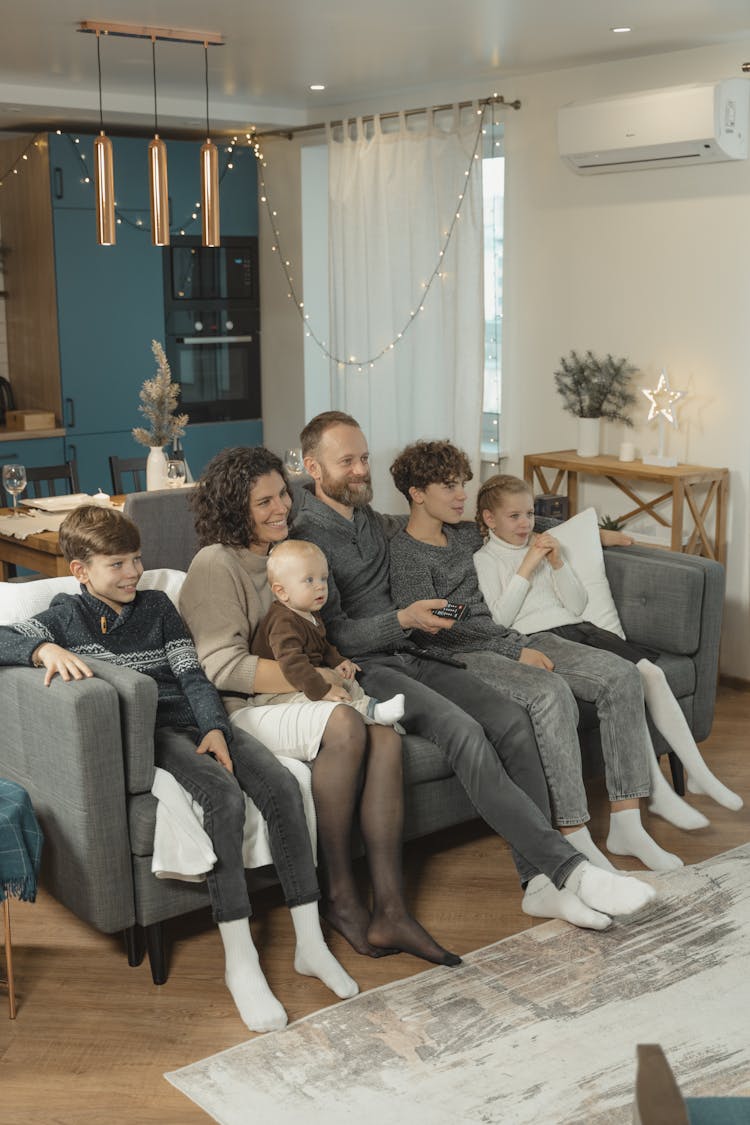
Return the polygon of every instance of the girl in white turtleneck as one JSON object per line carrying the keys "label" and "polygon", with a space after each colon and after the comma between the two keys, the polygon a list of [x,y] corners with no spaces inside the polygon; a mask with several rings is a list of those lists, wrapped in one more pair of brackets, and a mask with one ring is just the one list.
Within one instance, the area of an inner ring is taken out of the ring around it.
{"label": "girl in white turtleneck", "polygon": [[655,725],[685,767],[691,792],[708,795],[726,808],[739,810],[743,800],[720,782],[704,763],[681,709],[670,688],[662,670],[648,658],[655,654],[585,620],[588,593],[563,556],[558,542],[550,531],[533,536],[534,516],[533,498],[526,482],[512,476],[498,475],[483,483],[478,498],[477,521],[487,540],[474,557],[480,588],[495,622],[530,636],[537,632],[552,632],[569,640],[613,652],[635,664],[641,677],[644,698]]}

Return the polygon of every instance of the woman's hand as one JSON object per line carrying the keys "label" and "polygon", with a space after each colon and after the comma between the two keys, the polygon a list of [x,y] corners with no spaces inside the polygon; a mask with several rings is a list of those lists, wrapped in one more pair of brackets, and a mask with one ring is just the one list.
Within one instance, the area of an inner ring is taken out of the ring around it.
{"label": "woman's hand", "polygon": [[208,753],[213,755],[219,764],[229,771],[227,772],[233,773],[233,766],[227,745],[223,732],[217,729],[214,729],[207,732],[196,749],[197,754],[203,754]]}
{"label": "woman's hand", "polygon": [[38,666],[43,666],[46,670],[44,685],[49,686],[55,675],[59,674],[63,681],[68,682],[72,679],[79,680],[92,677],[93,673],[83,660],[75,654],[51,642],[45,642],[39,646],[32,655],[32,663]]}

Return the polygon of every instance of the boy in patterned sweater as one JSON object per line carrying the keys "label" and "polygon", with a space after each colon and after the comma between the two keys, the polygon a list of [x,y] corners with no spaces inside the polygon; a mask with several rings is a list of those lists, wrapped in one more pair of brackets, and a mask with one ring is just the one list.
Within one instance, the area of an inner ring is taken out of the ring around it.
{"label": "boy in patterned sweater", "polygon": [[129,667],[156,680],[158,692],[154,754],[155,764],[171,773],[204,810],[204,825],[218,860],[207,876],[208,892],[226,952],[226,983],[246,1025],[253,1031],[277,1029],[287,1024],[286,1013],[271,992],[261,970],[248,923],[251,912],[242,858],[245,794],[254,801],[268,822],[271,851],[296,931],[295,969],[305,975],[317,976],[340,997],[353,996],[359,989],[326,947],[319,924],[317,902],[320,896],[299,787],[290,773],[254,738],[230,725],[218,693],[203,673],[189,632],[166,594],[153,590],[136,592],[143,569],[138,528],[119,512],[90,504],[74,510],[62,523],[59,535],[63,555],[81,586],[80,595],[57,595],[47,610],[25,621],[0,629],[0,665],[32,665],[45,668],[44,685],[48,686],[57,674],[66,682],[94,676],[84,658],[94,658]]}

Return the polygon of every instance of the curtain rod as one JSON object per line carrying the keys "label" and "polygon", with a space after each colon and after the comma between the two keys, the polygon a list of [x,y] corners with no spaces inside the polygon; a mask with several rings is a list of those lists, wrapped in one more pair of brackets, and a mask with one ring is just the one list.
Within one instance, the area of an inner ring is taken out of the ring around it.
{"label": "curtain rod", "polygon": [[[291,138],[294,134],[324,130],[328,124],[332,127],[339,127],[343,125],[343,119],[330,122],[324,122],[283,129],[260,132],[255,134],[259,138],[277,136]],[[372,122],[377,116],[382,120],[394,119],[399,117],[401,112],[405,117],[421,115],[429,111],[436,112],[444,112],[454,108],[454,103],[435,106],[416,108],[403,111],[390,111],[378,115],[373,114],[361,115],[363,123]],[[484,106],[493,104],[519,110],[522,104],[519,98],[509,102],[501,95],[494,95],[486,98],[464,101],[456,103],[459,110],[470,107],[475,104]],[[355,115],[351,120],[356,119],[359,115]]]}

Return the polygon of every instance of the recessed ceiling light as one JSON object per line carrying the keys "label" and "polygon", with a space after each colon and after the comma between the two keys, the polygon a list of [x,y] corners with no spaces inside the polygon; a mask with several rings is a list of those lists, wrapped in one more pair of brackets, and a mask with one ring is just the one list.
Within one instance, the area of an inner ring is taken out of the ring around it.
{"label": "recessed ceiling light", "polygon": [[609,29],[614,33],[627,33],[632,31],[632,27],[622,26],[620,27],[614,27]]}
{"label": "recessed ceiling light", "polygon": [[324,91],[326,87],[322,84],[310,84],[310,90],[315,92]]}

